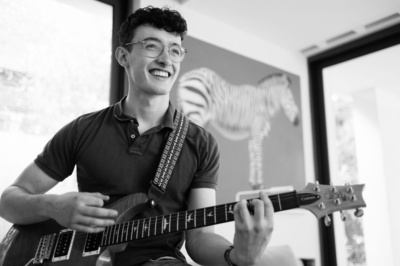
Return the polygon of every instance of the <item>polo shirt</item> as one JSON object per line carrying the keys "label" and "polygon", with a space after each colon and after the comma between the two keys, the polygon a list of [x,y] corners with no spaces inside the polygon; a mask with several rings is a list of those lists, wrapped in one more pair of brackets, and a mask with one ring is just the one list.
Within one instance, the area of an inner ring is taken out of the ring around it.
{"label": "polo shirt", "polygon": [[[148,130],[140,135],[138,131],[138,122],[136,118],[125,115],[122,107],[125,101],[126,97],[119,102],[102,110],[81,116],[66,125],[54,135],[35,160],[36,165],[52,178],[58,181],[62,181],[71,175],[76,165],[78,189],[82,192],[98,192],[110,196],[110,203],[126,195],[133,193],[147,193],[158,166],[165,144],[172,129],[176,111],[171,102],[161,124]],[[189,121],[187,134],[178,160],[173,171],[165,193],[156,208],[146,210],[135,218],[149,217],[174,213],[187,210],[187,201],[190,190],[194,188],[207,188],[216,189],[218,179],[219,163],[219,153],[217,143],[214,137],[203,128]],[[116,253],[116,265],[133,265],[162,256],[172,256],[185,261],[184,257],[179,251],[184,240],[184,232],[179,232],[130,242],[125,252]]]}

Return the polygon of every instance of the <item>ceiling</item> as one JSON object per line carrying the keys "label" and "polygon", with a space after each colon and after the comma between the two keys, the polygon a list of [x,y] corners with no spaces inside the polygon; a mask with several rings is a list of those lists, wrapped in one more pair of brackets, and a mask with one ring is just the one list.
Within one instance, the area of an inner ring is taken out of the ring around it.
{"label": "ceiling", "polygon": [[266,0],[175,0],[187,9],[191,9],[213,19],[221,20],[235,28],[242,30],[292,51],[299,51],[306,55],[314,54],[318,52],[349,41],[400,22],[400,0],[337,0],[333,1],[315,0],[282,0],[276,1]]}

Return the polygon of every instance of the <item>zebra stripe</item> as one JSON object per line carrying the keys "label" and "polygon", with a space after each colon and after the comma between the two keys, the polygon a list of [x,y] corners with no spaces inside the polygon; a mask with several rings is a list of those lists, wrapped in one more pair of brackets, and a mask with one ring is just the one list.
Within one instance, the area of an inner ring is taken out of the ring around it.
{"label": "zebra stripe", "polygon": [[178,106],[188,118],[197,124],[204,127],[208,122],[214,127],[223,135],[232,140],[237,140],[250,137],[249,143],[250,165],[250,182],[254,186],[262,186],[262,142],[263,138],[267,137],[271,128],[270,121],[278,112],[282,110],[294,125],[298,122],[299,111],[290,88],[290,80],[284,73],[279,73],[270,75],[261,80],[256,86],[248,85],[234,85],[227,82],[210,69],[206,68],[201,68],[187,72],[179,79],[177,92],[178,94]]}

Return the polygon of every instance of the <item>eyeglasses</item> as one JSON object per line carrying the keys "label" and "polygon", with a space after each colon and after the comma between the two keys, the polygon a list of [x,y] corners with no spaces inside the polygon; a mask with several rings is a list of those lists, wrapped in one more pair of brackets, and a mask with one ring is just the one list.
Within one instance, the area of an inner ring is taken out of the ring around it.
{"label": "eyeglasses", "polygon": [[[146,40],[135,42],[126,43],[125,46],[142,43],[144,49],[147,56],[152,58],[156,58],[160,56],[164,50],[164,46],[160,41],[150,39],[152,40]],[[176,44],[169,47],[168,50],[170,57],[173,62],[178,63],[182,61],[184,59],[185,55],[188,51],[188,50]]]}

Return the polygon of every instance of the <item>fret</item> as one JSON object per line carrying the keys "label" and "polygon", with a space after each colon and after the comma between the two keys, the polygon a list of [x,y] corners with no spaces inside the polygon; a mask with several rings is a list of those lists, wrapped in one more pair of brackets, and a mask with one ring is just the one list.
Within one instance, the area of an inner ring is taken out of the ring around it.
{"label": "fret", "polygon": [[124,228],[125,238],[125,242],[127,242],[128,241],[129,223],[124,223]]}
{"label": "fret", "polygon": [[143,219],[142,232],[142,238],[144,238],[145,224],[145,219]]}
{"label": "fret", "polygon": [[107,237],[109,229],[109,227],[108,225],[105,229],[105,231],[103,233],[102,240],[102,244],[101,244],[102,246],[106,245],[107,241]]}
{"label": "fret", "polygon": [[196,224],[197,222],[196,209],[194,211],[194,226],[196,229],[197,225]]}
{"label": "fret", "polygon": [[177,213],[177,231],[179,231],[179,213]]}
{"label": "fret", "polygon": [[172,214],[170,214],[169,217],[169,232],[171,232],[171,218]]}
{"label": "fret", "polygon": [[203,212],[204,225],[203,223],[204,227],[206,224],[206,210],[204,207]]}
{"label": "fret", "polygon": [[149,222],[148,235],[148,237],[150,237],[151,223],[151,218],[150,216]]}
{"label": "fret", "polygon": [[115,225],[111,226],[111,227],[108,233],[108,245],[110,245],[112,240],[112,233],[115,229]]}
{"label": "fret", "polygon": [[138,239],[139,234],[138,236],[139,230],[139,222],[140,222],[138,219],[137,224],[135,228],[136,234],[136,239]]}
{"label": "fret", "polygon": [[185,230],[187,230],[187,220],[188,222],[187,218],[188,220],[187,216],[188,218],[188,214],[189,213],[185,212]]}
{"label": "fret", "polygon": [[110,233],[110,237],[109,241],[110,239],[110,244],[113,244],[114,243],[115,233],[116,227],[119,225],[117,224],[116,223],[113,227],[113,229]]}
{"label": "fret", "polygon": [[163,234],[164,230],[165,218],[166,217],[162,216],[161,230],[161,234]]}
{"label": "fret", "polygon": [[216,206],[214,206],[214,222],[216,225],[217,221],[217,219],[216,221],[217,217]]}
{"label": "fret", "polygon": [[119,243],[119,238],[120,234],[121,224],[118,224],[117,229],[118,227],[116,235],[116,242],[114,243]]}
{"label": "fret", "polygon": [[132,221],[132,227],[131,225],[132,230],[131,228],[131,233],[130,240],[133,240],[133,234],[135,230],[134,223],[135,225],[135,221]]}
{"label": "fret", "polygon": [[228,221],[228,211],[227,204],[224,204],[225,217],[225,221]]}
{"label": "fret", "polygon": [[282,210],[282,207],[280,198],[280,194],[277,194],[278,201],[280,210]]}
{"label": "fret", "polygon": [[157,227],[157,220],[158,216],[156,216],[155,219],[154,234],[155,237],[157,235],[156,231]]}
{"label": "fret", "polygon": [[110,245],[111,244],[112,232],[114,229],[115,225],[114,225],[112,226],[111,226],[109,231],[108,232],[108,240],[107,244]]}

